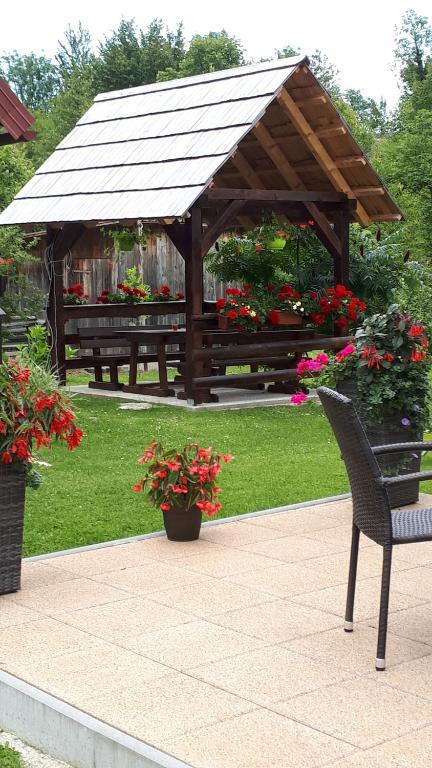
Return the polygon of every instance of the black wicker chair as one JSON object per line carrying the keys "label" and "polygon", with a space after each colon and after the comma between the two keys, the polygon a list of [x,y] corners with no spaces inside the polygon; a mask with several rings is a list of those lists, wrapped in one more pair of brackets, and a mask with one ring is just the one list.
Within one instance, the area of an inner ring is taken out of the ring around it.
{"label": "black wicker chair", "polygon": [[384,477],[375,458],[376,454],[432,450],[432,443],[415,442],[371,447],[351,400],[328,388],[320,387],[317,391],[340,448],[351,486],[353,506],[353,522],[351,552],[345,622],[345,632],[353,631],[353,614],[360,531],[383,548],[383,560],[376,668],[379,672],[385,669],[385,657],[392,553],[393,545],[432,540],[432,508],[391,510],[387,489],[397,484],[417,480],[432,479],[432,471],[413,473],[392,477]]}

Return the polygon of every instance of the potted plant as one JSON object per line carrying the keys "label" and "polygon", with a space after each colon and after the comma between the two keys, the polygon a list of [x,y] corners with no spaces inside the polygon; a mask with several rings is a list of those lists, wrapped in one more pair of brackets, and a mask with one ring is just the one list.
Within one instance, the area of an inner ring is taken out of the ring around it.
{"label": "potted plant", "polygon": [[203,512],[208,516],[212,516],[220,510],[221,506],[218,497],[221,490],[216,483],[222,464],[230,462],[233,456],[214,452],[212,448],[203,448],[195,443],[189,443],[180,451],[164,449],[160,443],[153,441],[138,461],[145,466],[145,476],[133,487],[136,492],[146,491],[149,502],[162,511],[167,538],[173,541],[192,541],[199,537]]}
{"label": "potted plant", "polygon": [[88,299],[88,295],[84,293],[84,287],[78,283],[73,285],[68,288],[63,288],[63,300],[65,305],[82,305],[86,304]]}
{"label": "potted plant", "polygon": [[342,284],[338,284],[323,291],[311,291],[303,297],[305,304],[305,311],[311,324],[318,327],[321,331],[332,333],[335,326],[342,331],[347,331],[349,327],[359,323],[363,319],[367,304],[354,295],[352,291]]}
{"label": "potted plant", "polygon": [[26,485],[35,488],[40,484],[40,477],[34,468],[35,460],[34,451],[43,446],[49,446],[54,439],[64,443],[71,450],[79,445],[83,435],[82,431],[76,426],[74,413],[70,400],[58,387],[55,377],[45,369],[30,363],[24,367],[19,361],[9,359],[0,366],[0,589],[0,594],[17,591],[20,587],[25,491]]}
{"label": "potted plant", "polygon": [[[320,382],[333,387],[353,400],[370,442],[374,445],[421,441],[425,427],[429,424],[430,391],[428,373],[430,366],[427,340],[424,327],[396,305],[391,305],[385,313],[372,315],[366,319],[356,333],[353,342],[336,354],[320,376]],[[421,457],[419,452],[384,455],[376,457],[385,475],[419,472]],[[419,483],[414,480],[388,490],[392,507],[402,506],[418,501]]]}
{"label": "potted plant", "polygon": [[136,267],[132,267],[126,270],[126,275],[125,279],[117,284],[117,291],[111,291],[107,289],[102,290],[96,300],[97,304],[121,303],[132,304],[136,304],[143,303],[149,299],[150,293],[150,286],[144,284],[140,276]]}

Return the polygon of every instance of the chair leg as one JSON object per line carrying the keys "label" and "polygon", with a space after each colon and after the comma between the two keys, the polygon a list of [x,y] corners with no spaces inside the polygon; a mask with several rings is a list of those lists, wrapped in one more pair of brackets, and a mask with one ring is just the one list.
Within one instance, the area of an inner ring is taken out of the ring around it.
{"label": "chair leg", "polygon": [[392,555],[392,546],[383,548],[383,563],[382,572],[381,593],[377,649],[376,670],[381,671],[385,670],[385,660],[388,616],[391,569]]}
{"label": "chair leg", "polygon": [[353,632],[353,615],[356,581],[358,556],[360,531],[355,524],[353,524],[352,533],[351,550],[348,587],[344,629],[347,632]]}

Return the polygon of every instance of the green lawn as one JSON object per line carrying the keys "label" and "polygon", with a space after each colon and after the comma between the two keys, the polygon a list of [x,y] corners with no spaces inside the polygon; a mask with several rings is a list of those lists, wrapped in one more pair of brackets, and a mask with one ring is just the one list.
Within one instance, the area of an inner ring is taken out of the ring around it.
{"label": "green lawn", "polygon": [[0,745],[0,768],[22,768],[22,762],[18,752],[8,747],[9,746]]}
{"label": "green lawn", "polygon": [[[120,411],[118,400],[99,397],[77,396],[78,422],[86,433],[80,448],[70,453],[58,445],[40,457],[53,465],[42,469],[44,483],[38,491],[27,491],[25,539],[25,555],[48,552],[162,529],[161,514],[147,504],[145,496],[132,492],[132,486],[141,476],[136,459],[153,439],[161,440],[164,444],[180,447],[189,439],[235,455],[235,462],[223,468],[221,476],[223,515],[233,515],[342,493],[348,490],[346,475],[329,425],[319,405],[312,402],[300,408],[272,407],[225,411],[192,412],[166,406],[158,406],[142,411]],[[424,484],[424,490],[431,488],[432,484]]]}

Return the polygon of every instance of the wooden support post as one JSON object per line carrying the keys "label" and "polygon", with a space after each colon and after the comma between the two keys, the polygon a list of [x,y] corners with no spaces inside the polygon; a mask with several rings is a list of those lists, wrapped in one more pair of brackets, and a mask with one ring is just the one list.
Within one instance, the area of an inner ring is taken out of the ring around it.
{"label": "wooden support post", "polygon": [[202,348],[203,344],[203,335],[194,317],[202,315],[203,305],[203,277],[202,214],[201,209],[195,205],[191,210],[191,215],[186,224],[186,240],[187,246],[185,254],[185,285],[186,307],[186,333],[185,356],[185,395],[189,404],[194,405],[210,400],[209,390],[198,393],[193,379],[203,374],[203,364],[194,359],[194,352]]}
{"label": "wooden support post", "polygon": [[47,226],[47,260],[49,275],[49,300],[47,316],[51,338],[51,357],[52,367],[57,372],[61,385],[66,383],[65,325],[63,286],[63,270],[64,256],[73,246],[86,229],[82,224],[71,223],[66,225],[60,230],[55,230],[51,227]]}

